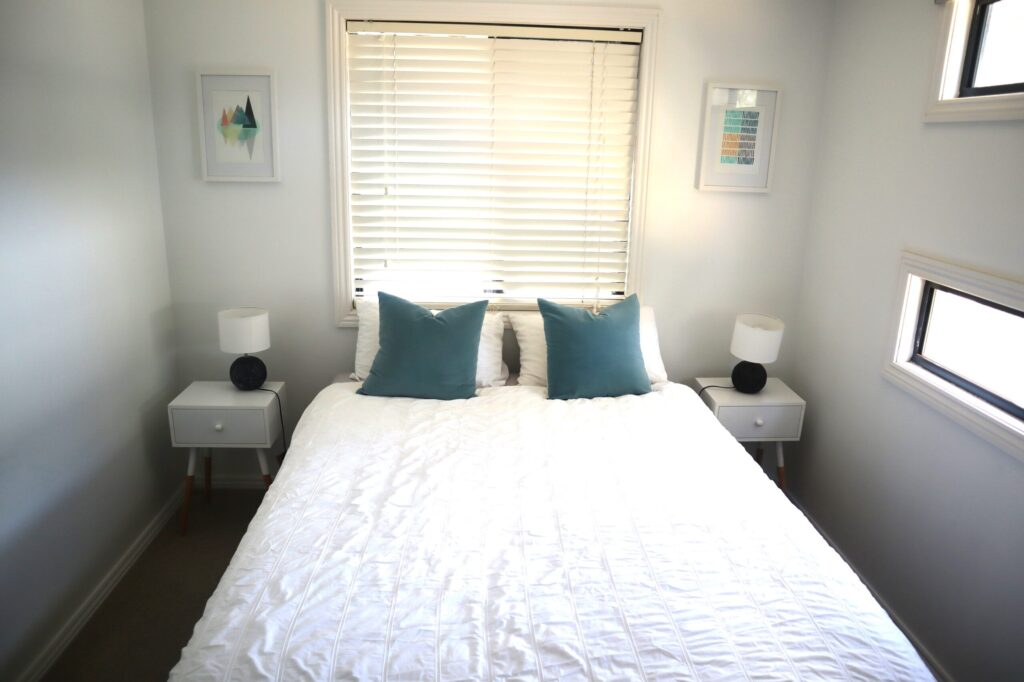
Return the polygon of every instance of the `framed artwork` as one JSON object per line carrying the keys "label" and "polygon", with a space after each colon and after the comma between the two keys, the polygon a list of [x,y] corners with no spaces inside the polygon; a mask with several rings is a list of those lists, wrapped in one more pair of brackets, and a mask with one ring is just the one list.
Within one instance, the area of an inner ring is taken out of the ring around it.
{"label": "framed artwork", "polygon": [[762,85],[750,85],[726,83],[709,83],[706,92],[698,183],[698,189],[705,190],[755,192],[768,192],[770,188],[774,144],[776,139],[781,93],[779,89]]}
{"label": "framed artwork", "polygon": [[197,75],[197,95],[199,119],[201,168],[202,179],[208,181],[279,181],[279,164],[276,135],[276,96],[273,73],[269,71],[234,70],[230,71],[200,71]]}

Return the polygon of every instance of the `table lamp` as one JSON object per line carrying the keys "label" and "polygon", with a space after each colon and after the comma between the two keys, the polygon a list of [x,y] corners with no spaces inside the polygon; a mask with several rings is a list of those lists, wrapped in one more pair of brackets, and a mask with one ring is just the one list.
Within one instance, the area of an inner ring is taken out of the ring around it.
{"label": "table lamp", "polygon": [[228,353],[243,353],[231,365],[229,373],[231,381],[238,389],[245,391],[258,389],[265,382],[267,375],[266,366],[260,359],[248,354],[262,351],[270,348],[269,326],[269,314],[265,309],[247,307],[223,310],[218,313],[220,351]]}
{"label": "table lamp", "polygon": [[762,390],[766,384],[767,374],[762,363],[772,363],[777,359],[784,330],[784,323],[776,317],[759,314],[739,314],[736,319],[730,350],[731,354],[741,360],[734,368],[731,376],[734,388],[742,393],[755,394]]}

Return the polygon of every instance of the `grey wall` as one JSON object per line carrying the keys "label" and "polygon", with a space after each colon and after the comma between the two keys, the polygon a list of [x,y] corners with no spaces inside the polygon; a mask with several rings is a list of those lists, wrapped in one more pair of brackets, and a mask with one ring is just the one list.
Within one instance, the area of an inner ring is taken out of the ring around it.
{"label": "grey wall", "polygon": [[890,339],[899,255],[905,247],[1024,280],[1024,121],[922,124],[942,9],[930,2],[840,1],[832,38],[822,143],[809,230],[798,327],[789,338],[799,342],[794,384],[808,401],[806,431],[800,454],[789,458],[796,495],[874,587],[958,680],[1019,679],[1024,666],[1024,577],[1024,462],[1002,452],[881,377]]}
{"label": "grey wall", "polygon": [[0,3],[0,314],[0,372],[5,384],[0,396],[0,574],[0,679],[13,679],[67,619],[171,495],[181,470],[171,466],[165,411],[173,384],[172,320],[156,164],[142,3],[108,0],[88,2],[19,0]]}
{"label": "grey wall", "polygon": [[[355,332],[334,327],[326,140],[325,55],[323,0],[226,2],[146,0],[146,10],[158,148],[171,281],[181,355],[179,383],[224,377],[231,358],[218,351],[215,318],[217,309],[238,304],[270,309],[273,347],[264,355],[273,378],[288,381],[292,423],[319,389],[337,373],[352,368]],[[794,322],[813,169],[819,154],[812,144],[818,125],[832,3],[815,0],[778,0],[774,2],[668,0],[652,4],[662,8],[657,59],[643,285],[644,300],[657,308],[666,363],[672,377],[679,380],[730,367],[727,348],[737,311],[770,312]],[[194,73],[202,66],[272,66],[277,74],[282,182],[276,185],[205,183],[200,179],[196,134]],[[783,89],[774,189],[767,195],[697,192],[694,181],[705,78],[773,81]],[[256,475],[250,453],[228,453],[217,468],[222,472]],[[784,372],[796,354],[785,346],[778,370]]]}

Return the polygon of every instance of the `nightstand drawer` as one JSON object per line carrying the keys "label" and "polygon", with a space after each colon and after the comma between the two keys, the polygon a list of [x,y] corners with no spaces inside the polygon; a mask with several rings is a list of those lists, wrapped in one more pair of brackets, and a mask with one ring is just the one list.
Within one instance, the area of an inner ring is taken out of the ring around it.
{"label": "nightstand drawer", "polygon": [[803,412],[803,405],[766,405],[762,406],[720,406],[718,412],[718,420],[739,440],[766,440],[797,440],[800,435]]}
{"label": "nightstand drawer", "polygon": [[208,446],[221,445],[259,445],[265,443],[267,436],[264,409],[198,409],[176,408],[171,410],[171,418],[174,443],[179,446],[192,444]]}

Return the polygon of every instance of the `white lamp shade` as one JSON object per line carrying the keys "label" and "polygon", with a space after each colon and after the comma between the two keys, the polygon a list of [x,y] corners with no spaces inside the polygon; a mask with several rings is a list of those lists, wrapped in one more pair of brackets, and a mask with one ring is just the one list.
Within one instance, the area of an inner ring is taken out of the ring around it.
{"label": "white lamp shade", "polygon": [[772,363],[777,359],[785,326],[781,320],[772,316],[757,314],[742,314],[737,316],[732,339],[730,351],[733,356],[745,361],[763,364]]}
{"label": "white lamp shade", "polygon": [[218,313],[219,339],[221,351],[228,353],[253,353],[262,351],[270,348],[269,321],[269,312],[263,309],[246,307],[223,310]]}

